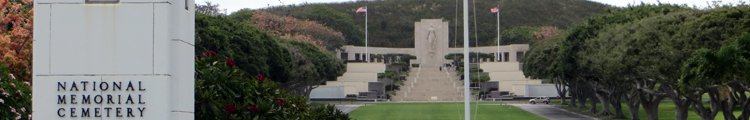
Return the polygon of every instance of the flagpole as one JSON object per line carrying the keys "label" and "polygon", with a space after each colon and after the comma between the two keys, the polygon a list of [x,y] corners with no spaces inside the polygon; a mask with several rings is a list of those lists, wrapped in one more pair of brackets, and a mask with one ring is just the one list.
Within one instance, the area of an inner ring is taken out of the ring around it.
{"label": "flagpole", "polygon": [[[365,24],[366,22],[365,29],[365,44],[366,58],[366,62],[370,63],[370,56],[368,48],[368,13],[370,12],[365,11]],[[366,9],[368,9],[366,5],[365,8]]]}
{"label": "flagpole", "polygon": [[464,120],[471,120],[470,113],[470,89],[469,87],[470,83],[470,79],[469,74],[470,76],[469,63],[469,25],[468,20],[469,22],[468,13],[468,0],[464,0],[463,5],[463,27],[464,27],[463,31],[464,35],[464,50],[463,54],[464,58],[464,89]]}
{"label": "flagpole", "polygon": [[498,35],[497,42],[497,51],[496,55],[497,59],[496,61],[500,62],[500,50],[501,40],[500,42],[501,38],[500,29],[499,20],[500,16],[499,18],[500,9],[499,11],[499,6],[500,5],[496,6],[497,12],[496,11],[497,23],[497,37]]}

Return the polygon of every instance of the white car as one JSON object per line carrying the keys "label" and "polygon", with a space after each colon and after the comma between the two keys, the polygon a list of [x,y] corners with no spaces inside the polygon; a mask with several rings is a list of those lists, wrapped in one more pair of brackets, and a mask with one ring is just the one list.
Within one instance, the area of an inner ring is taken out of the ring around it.
{"label": "white car", "polygon": [[549,104],[550,102],[548,97],[538,97],[536,98],[530,99],[529,102],[530,104],[534,104],[539,103]]}

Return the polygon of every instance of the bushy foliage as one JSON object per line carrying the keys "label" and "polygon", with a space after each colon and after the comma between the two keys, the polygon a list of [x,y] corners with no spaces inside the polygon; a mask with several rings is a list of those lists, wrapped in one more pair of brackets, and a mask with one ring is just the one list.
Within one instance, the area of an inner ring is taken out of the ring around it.
{"label": "bushy foliage", "polygon": [[[588,100],[592,100],[592,105],[602,102],[604,109],[598,110],[592,107],[591,111],[606,115],[614,115],[618,118],[624,117],[619,102],[626,102],[631,111],[637,111],[639,106],[643,106],[649,119],[659,119],[657,109],[663,97],[669,98],[678,106],[677,119],[686,119],[688,108],[692,108],[704,119],[713,119],[718,112],[724,113],[725,119],[747,119],[750,115],[748,107],[750,99],[746,94],[748,86],[746,75],[747,61],[741,54],[746,53],[747,49],[741,47],[744,39],[742,34],[750,29],[750,13],[750,7],[745,5],[720,7],[706,10],[697,10],[682,6],[670,5],[641,5],[612,10],[608,13],[591,18],[565,32],[559,37],[533,44],[524,61],[523,73],[533,78],[551,79],[559,86],[569,87],[574,103],[569,105],[583,107]],[[733,114],[735,108],[742,108],[744,114],[737,116]],[[709,106],[704,106],[704,95],[709,95]],[[630,117],[639,117],[636,113]]]}
{"label": "bushy foliage", "polygon": [[562,42],[562,38],[558,35],[557,37],[549,39],[544,40],[530,44],[530,48],[525,54],[523,61],[523,65],[522,69],[524,74],[529,77],[533,79],[549,79],[557,77],[555,69],[553,65],[558,54],[559,48],[560,43]]}
{"label": "bushy foliage", "polygon": [[307,96],[310,90],[327,81],[336,79],[336,77],[342,75],[345,69],[342,61],[330,52],[324,49],[305,42],[283,39],[256,28],[250,21],[245,21],[233,20],[231,16],[210,16],[201,14],[197,14],[196,19],[196,53],[204,52],[210,50],[219,52],[231,57],[237,62],[238,68],[247,73],[257,74],[261,73],[271,78],[286,90],[299,95]]}
{"label": "bushy foliage", "polygon": [[33,18],[33,0],[0,0],[0,63],[3,63],[9,66],[10,72],[16,75],[22,80],[31,82],[31,57]]}
{"label": "bushy foliage", "polygon": [[285,49],[278,43],[277,38],[259,30],[248,24],[234,21],[222,16],[211,16],[200,14],[196,14],[196,35],[196,53],[205,52],[211,50],[221,53],[225,53],[236,61],[238,68],[248,73],[261,73],[278,82],[286,82],[292,79],[288,78],[291,68],[289,64],[292,59],[288,54],[288,50]]}
{"label": "bushy foliage", "polygon": [[[266,11],[279,15],[290,15],[297,18],[313,20],[343,32],[349,44],[364,45],[364,15],[353,13],[357,8],[363,6],[368,5],[369,42],[369,46],[398,47],[414,47],[414,22],[424,19],[433,19],[442,18],[449,22],[451,44],[457,41],[452,38],[462,38],[462,34],[453,32],[462,28],[461,19],[461,5],[454,0],[378,0],[374,1],[364,1],[321,4],[308,4],[283,6],[266,9]],[[495,0],[491,1],[477,0],[470,3],[473,10],[476,4],[476,14],[470,13],[472,32],[478,33],[478,39],[472,34],[470,44],[474,45],[474,39],[478,40],[480,46],[495,45],[497,36],[496,29],[496,16],[490,13],[489,9],[495,6],[500,5],[500,26],[502,31],[519,26],[554,26],[565,29],[582,20],[590,16],[605,12],[610,7],[596,2],[580,0]],[[339,19],[321,19],[318,15]],[[462,42],[457,42],[457,46],[461,46]],[[473,21],[476,17],[476,26]],[[477,27],[476,31],[472,28]]]}
{"label": "bushy foliage", "polygon": [[310,111],[311,113],[311,118],[316,118],[313,120],[348,120],[350,119],[347,114],[340,111],[335,108],[334,106],[327,105],[325,106],[316,107]]}
{"label": "bushy foliage", "polygon": [[536,31],[533,33],[534,39],[538,41],[543,40],[551,39],[551,38],[560,34],[561,32],[561,31],[558,27],[552,26],[541,26],[538,31]]}
{"label": "bushy foliage", "polygon": [[8,120],[15,119],[13,120],[24,119],[31,119],[31,92],[31,87],[30,83],[19,79],[15,75],[11,73],[6,65],[0,63],[0,120]]}
{"label": "bushy foliage", "polygon": [[331,119],[349,119],[347,115],[329,106],[315,107],[309,106],[306,98],[288,93],[284,90],[280,89],[278,85],[261,74],[251,76],[238,69],[234,59],[220,55],[212,51],[202,53],[196,60],[196,84],[195,88],[196,92],[196,119],[224,119],[228,120],[241,119],[268,119],[287,120],[291,119],[306,120]]}
{"label": "bushy foliage", "polygon": [[312,89],[313,89],[329,80],[336,80],[337,77],[343,74],[345,67],[343,63],[340,59],[333,57],[334,55],[321,48],[306,43],[294,41],[283,41],[282,47],[288,50],[290,55],[294,58],[291,62],[292,70],[290,78],[294,78],[295,81],[282,84],[285,88],[294,88],[289,90],[300,95],[308,95]]}
{"label": "bushy foliage", "polygon": [[[357,24],[355,24],[354,17],[362,17],[360,16],[352,16],[351,11],[342,11],[323,5],[312,5],[308,7],[300,7],[297,9],[290,10],[288,14],[282,13],[278,11],[271,11],[275,14],[280,15],[291,15],[296,18],[310,20],[315,21],[328,27],[332,29],[340,32],[344,35],[347,45],[364,45],[364,26],[360,26]],[[242,10],[237,12],[243,12]]]}
{"label": "bushy foliage", "polygon": [[204,5],[197,5],[196,8],[195,12],[201,14],[209,15],[214,16],[223,15],[222,11],[220,9],[218,4],[213,3],[206,1]]}
{"label": "bushy foliage", "polygon": [[[534,33],[540,30],[538,27],[523,26],[520,26],[516,27],[511,27],[502,31],[501,40],[501,45],[516,44],[526,44],[534,40]],[[492,43],[481,43],[479,44],[492,45],[497,45],[497,41],[486,41]],[[496,40],[498,38],[496,37],[492,37]]]}
{"label": "bushy foliage", "polygon": [[255,25],[262,30],[267,31],[272,34],[277,36],[281,36],[283,39],[300,41],[312,44],[322,48],[326,48],[332,50],[339,48],[345,43],[344,38],[341,32],[336,31],[314,21],[305,20],[301,20],[288,16],[279,16],[271,14],[266,12],[260,11],[253,11],[251,19],[244,19],[244,21],[250,21]]}
{"label": "bushy foliage", "polygon": [[31,119],[31,57],[33,18],[33,0],[0,0],[0,119],[4,120],[17,119]]}

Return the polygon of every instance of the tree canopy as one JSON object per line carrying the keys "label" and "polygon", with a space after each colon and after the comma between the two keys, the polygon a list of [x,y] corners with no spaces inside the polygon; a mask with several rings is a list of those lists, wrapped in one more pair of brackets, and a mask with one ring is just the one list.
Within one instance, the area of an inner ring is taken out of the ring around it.
{"label": "tree canopy", "polygon": [[[558,91],[570,90],[573,102],[569,105],[583,107],[588,99],[593,106],[599,102],[606,108],[598,111],[594,106],[590,111],[620,118],[625,117],[621,110],[620,101],[625,101],[632,111],[637,111],[641,105],[644,108],[649,119],[658,119],[657,106],[663,98],[671,98],[678,110],[677,119],[684,119],[688,108],[693,108],[703,119],[712,119],[719,112],[724,113],[725,119],[747,119],[750,113],[737,116],[732,113],[734,108],[747,108],[748,95],[747,56],[742,56],[750,49],[739,47],[748,45],[745,35],[750,27],[750,7],[745,5],[733,6],[718,6],[712,9],[698,10],[676,5],[641,5],[610,10],[605,14],[594,16],[571,28],[556,37],[533,43],[525,57],[523,70],[526,75],[533,78],[550,79],[559,86]],[[703,105],[703,95],[710,96],[711,110]],[[631,114],[631,118],[638,118],[637,114]],[[614,113],[608,107],[614,107]],[[739,102],[725,102],[730,100]]]}
{"label": "tree canopy", "polygon": [[[317,4],[290,5],[270,8],[263,10],[282,16],[288,15],[298,18],[316,21],[343,33],[347,40],[347,44],[356,45],[364,45],[364,15],[353,12],[359,7],[368,6],[369,42],[369,46],[388,47],[402,47],[406,48],[414,46],[413,38],[414,22],[424,19],[443,19],[449,23],[451,46],[454,46],[454,38],[462,38],[462,34],[456,35],[455,31],[462,29],[462,21],[457,19],[461,5],[453,0],[380,0],[376,1],[365,1]],[[478,33],[470,35],[471,45],[475,45],[475,39],[480,46],[497,45],[496,17],[488,11],[491,7],[500,6],[500,22],[501,32],[524,26],[532,27],[553,26],[564,29],[590,16],[604,12],[611,7],[596,2],[579,0],[503,0],[495,1],[471,0],[470,5],[470,18],[477,21],[469,21],[472,27],[470,31]],[[455,46],[462,46],[463,42],[457,42]],[[508,36],[515,36],[515,32],[510,32]],[[507,39],[511,42],[516,39]],[[522,36],[527,34],[519,34]]]}
{"label": "tree canopy", "polygon": [[311,44],[294,40],[286,40],[270,34],[257,28],[249,22],[244,22],[232,19],[231,16],[213,16],[201,14],[196,14],[196,53],[200,53],[208,51],[213,51],[232,58],[236,62],[239,69],[249,74],[262,74],[272,79],[286,89],[297,94],[307,96],[310,90],[329,80],[334,80],[345,72],[343,62],[329,51],[322,48],[316,47]]}

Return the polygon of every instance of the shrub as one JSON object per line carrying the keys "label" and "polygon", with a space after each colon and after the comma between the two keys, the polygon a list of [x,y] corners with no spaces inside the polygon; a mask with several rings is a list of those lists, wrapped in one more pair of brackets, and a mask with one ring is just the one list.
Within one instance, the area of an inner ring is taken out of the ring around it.
{"label": "shrub", "polygon": [[322,106],[316,107],[312,110],[311,111],[311,118],[315,118],[317,120],[348,120],[350,119],[347,114],[340,111],[335,108],[334,106],[326,105],[327,106]]}
{"label": "shrub", "polygon": [[16,78],[13,74],[11,74],[7,66],[0,64],[0,119],[4,120],[7,119],[31,119],[31,88],[30,83]]}
{"label": "shrub", "polygon": [[261,74],[250,76],[237,68],[235,61],[231,58],[218,55],[216,52],[210,51],[199,54],[196,62],[196,84],[195,88],[196,98],[196,119],[277,119],[281,120],[294,119],[314,120],[321,119],[326,119],[333,117],[344,119],[348,119],[347,115],[328,107],[318,108],[309,106],[307,98],[290,94],[284,90],[280,89],[278,85]]}

